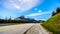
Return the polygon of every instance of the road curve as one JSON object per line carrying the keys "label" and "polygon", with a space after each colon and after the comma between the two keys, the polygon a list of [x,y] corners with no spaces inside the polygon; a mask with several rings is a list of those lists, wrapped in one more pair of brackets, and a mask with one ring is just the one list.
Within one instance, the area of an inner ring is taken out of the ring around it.
{"label": "road curve", "polygon": [[22,34],[34,25],[35,24],[18,24],[20,25],[16,25],[4,26],[0,27],[0,34]]}
{"label": "road curve", "polygon": [[32,24],[25,24],[13,25],[0,27],[0,34],[49,34],[49,32],[48,32],[38,23],[39,24],[35,23],[36,24],[30,23]]}

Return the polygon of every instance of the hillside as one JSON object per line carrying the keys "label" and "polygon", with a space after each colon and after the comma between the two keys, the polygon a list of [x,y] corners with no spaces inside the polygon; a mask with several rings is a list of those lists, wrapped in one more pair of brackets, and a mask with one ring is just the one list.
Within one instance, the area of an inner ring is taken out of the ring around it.
{"label": "hillside", "polygon": [[47,20],[47,21],[42,24],[45,28],[52,32],[54,33],[52,34],[60,34],[60,13],[56,14],[55,16],[51,16],[53,17]]}

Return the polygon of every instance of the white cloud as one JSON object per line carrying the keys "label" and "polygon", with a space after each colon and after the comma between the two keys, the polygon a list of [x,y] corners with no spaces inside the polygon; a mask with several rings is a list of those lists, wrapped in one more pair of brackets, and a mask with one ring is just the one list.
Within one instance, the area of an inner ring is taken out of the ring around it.
{"label": "white cloud", "polygon": [[38,18],[33,18],[36,20],[44,20],[46,19]]}
{"label": "white cloud", "polygon": [[42,3],[42,0],[5,0],[3,3],[3,5],[5,8],[13,10],[18,9],[22,11],[25,11],[30,9],[36,6],[41,3]]}
{"label": "white cloud", "polygon": [[34,10],[39,10],[36,8],[34,8]]}
{"label": "white cloud", "polygon": [[33,13],[25,16],[36,16],[46,14],[51,13],[51,10],[50,12],[46,12],[34,13]]}
{"label": "white cloud", "polygon": [[13,4],[14,6],[19,9],[20,7],[14,3]]}
{"label": "white cloud", "polygon": [[39,13],[43,11],[42,10],[38,10]]}
{"label": "white cloud", "polygon": [[21,0],[17,0],[20,1],[21,3]]}

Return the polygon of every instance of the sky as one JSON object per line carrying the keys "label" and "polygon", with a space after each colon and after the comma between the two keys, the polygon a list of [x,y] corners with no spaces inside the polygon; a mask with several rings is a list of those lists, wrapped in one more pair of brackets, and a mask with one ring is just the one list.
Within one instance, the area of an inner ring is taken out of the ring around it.
{"label": "sky", "polygon": [[22,16],[24,16],[30,18],[39,19],[46,20],[50,18],[52,14],[52,12],[56,10],[57,7],[60,7],[60,0],[0,0],[0,18],[10,18],[11,15],[11,18],[16,18]]}

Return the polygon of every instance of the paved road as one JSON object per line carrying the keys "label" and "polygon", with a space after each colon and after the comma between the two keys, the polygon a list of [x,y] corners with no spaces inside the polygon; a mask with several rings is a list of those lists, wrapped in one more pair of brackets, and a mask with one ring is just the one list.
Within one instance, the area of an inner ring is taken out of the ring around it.
{"label": "paved road", "polygon": [[36,24],[25,34],[51,34],[46,30],[39,24]]}
{"label": "paved road", "polygon": [[22,34],[27,30],[33,26],[35,24],[21,24],[17,25],[13,25],[0,27],[0,34]]}
{"label": "paved road", "polygon": [[[40,24],[19,24],[19,25],[10,25],[10,26],[3,26],[3,27],[0,27],[0,34],[24,34],[24,32],[26,32],[25,34],[49,34],[49,32],[46,31]],[[26,31],[27,31],[27,32]]]}

